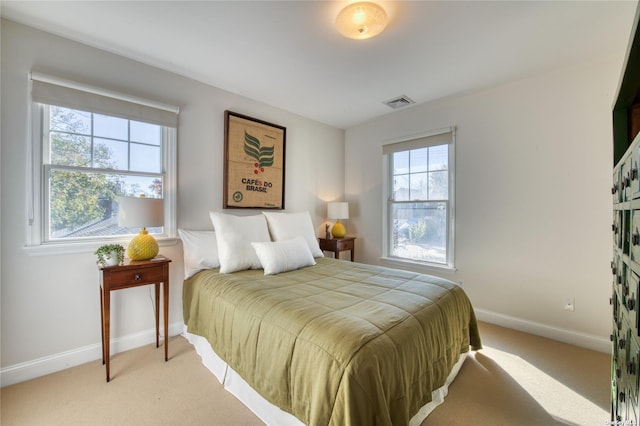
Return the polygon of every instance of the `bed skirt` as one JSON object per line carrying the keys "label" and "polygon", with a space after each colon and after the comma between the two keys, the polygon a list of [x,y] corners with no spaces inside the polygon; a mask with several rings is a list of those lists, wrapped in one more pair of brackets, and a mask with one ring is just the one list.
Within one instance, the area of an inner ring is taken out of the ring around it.
{"label": "bed skirt", "polygon": [[[252,388],[214,352],[210,344],[204,337],[189,333],[185,324],[183,328],[183,336],[191,343],[202,360],[203,365],[210,370],[227,391],[232,394],[268,426],[305,426],[302,422],[293,415],[282,410],[266,400]],[[450,372],[444,385],[432,392],[432,401],[423,406],[410,420],[409,426],[419,426],[434,409],[443,402],[448,393],[448,388],[457,375],[469,352],[462,353]]]}

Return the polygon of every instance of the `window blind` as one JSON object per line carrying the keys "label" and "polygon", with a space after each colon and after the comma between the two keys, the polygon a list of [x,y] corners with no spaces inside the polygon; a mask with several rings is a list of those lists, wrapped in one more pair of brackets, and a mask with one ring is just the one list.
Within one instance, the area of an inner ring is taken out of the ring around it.
{"label": "window blind", "polygon": [[396,152],[404,151],[439,145],[451,144],[453,141],[453,136],[454,128],[448,128],[443,131],[425,136],[419,136],[415,138],[405,139],[398,142],[390,143],[383,145],[383,154],[386,155]]}
{"label": "window blind", "polygon": [[31,93],[33,102],[59,106],[129,119],[173,128],[177,128],[179,108],[177,107],[120,93],[35,72],[31,72],[30,77],[32,81]]}

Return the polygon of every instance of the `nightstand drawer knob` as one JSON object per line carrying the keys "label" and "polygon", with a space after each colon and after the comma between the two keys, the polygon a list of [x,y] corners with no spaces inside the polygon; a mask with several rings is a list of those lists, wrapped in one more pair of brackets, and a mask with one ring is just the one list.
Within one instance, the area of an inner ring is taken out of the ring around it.
{"label": "nightstand drawer knob", "polygon": [[137,282],[138,281],[142,280],[142,278],[141,274],[135,274],[134,278]]}

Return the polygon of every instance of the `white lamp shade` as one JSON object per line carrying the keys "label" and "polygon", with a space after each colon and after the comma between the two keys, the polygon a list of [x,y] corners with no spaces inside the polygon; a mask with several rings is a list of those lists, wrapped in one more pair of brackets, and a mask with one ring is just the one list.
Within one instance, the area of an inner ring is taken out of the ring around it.
{"label": "white lamp shade", "polygon": [[119,206],[118,225],[124,227],[156,227],[163,226],[164,222],[164,200],[156,198],[132,197],[119,197]]}
{"label": "white lamp shade", "polygon": [[349,208],[347,202],[333,202],[329,203],[328,202],[327,215],[329,219],[349,219]]}

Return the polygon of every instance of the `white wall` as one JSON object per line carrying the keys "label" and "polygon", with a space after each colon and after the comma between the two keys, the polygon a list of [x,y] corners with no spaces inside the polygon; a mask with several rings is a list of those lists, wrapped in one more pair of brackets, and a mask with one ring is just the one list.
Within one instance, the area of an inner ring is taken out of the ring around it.
{"label": "white wall", "polygon": [[[482,318],[607,351],[611,320],[609,308],[611,243],[611,106],[619,75],[621,58],[611,58],[531,78],[478,93],[450,98],[407,109],[350,129],[344,132],[284,111],[137,62],[7,21],[1,20],[1,108],[0,191],[2,195],[0,261],[0,377],[3,385],[100,357],[100,333],[97,273],[91,252],[72,255],[30,256],[25,253],[26,219],[27,73],[33,69],[181,106],[178,140],[178,227],[209,229],[208,210],[221,210],[222,188],[223,110],[228,109],[287,127],[286,205],[289,211],[310,210],[317,226],[325,217],[326,201],[342,198],[344,191],[352,212],[346,228],[358,236],[355,260],[381,265],[382,200],[381,145],[386,140],[449,126],[457,126],[456,167],[456,273],[445,277],[462,282]],[[151,342],[154,324],[148,288],[136,288],[114,293],[112,335],[116,340],[115,351]],[[176,334],[181,323],[182,250],[179,244],[162,247],[161,252],[172,258],[170,322]],[[565,296],[577,299],[574,314],[561,309]],[[345,163],[335,162],[345,149]]]}
{"label": "white wall", "polygon": [[[344,131],[149,66],[2,19],[1,26],[1,109],[2,113],[1,176],[2,209],[1,218],[1,377],[4,385],[101,357],[98,280],[94,254],[90,252],[68,255],[33,256],[25,253],[26,233],[26,164],[28,104],[27,72],[35,70],[175,105],[181,106],[178,135],[178,228],[211,229],[208,211],[222,209],[223,111],[227,109],[287,127],[286,156],[286,211],[309,210],[317,227],[324,220],[327,199],[342,198],[344,189],[344,163],[332,159],[341,158],[344,148]],[[151,342],[155,324],[148,286],[112,293],[112,337],[116,340],[115,351]],[[161,253],[171,258],[170,319],[173,335],[181,331],[182,251],[179,244],[161,247]],[[327,162],[317,160],[322,158],[332,158]],[[112,374],[118,370],[112,364]]]}
{"label": "white wall", "polygon": [[[613,57],[512,83],[481,92],[454,97],[407,109],[346,131],[346,196],[355,210],[347,226],[359,236],[357,260],[382,265],[382,144],[386,140],[456,125],[456,229],[455,256],[457,272],[443,277],[462,282],[481,318],[491,321],[608,352],[612,313],[609,304],[611,276],[609,265],[612,256],[610,226],[612,219],[610,191],[612,166],[611,106],[620,73],[621,58]],[[566,297],[575,298],[575,312],[563,311],[563,304]]]}

